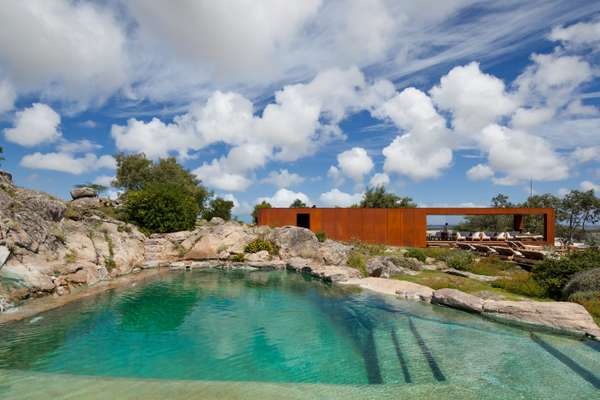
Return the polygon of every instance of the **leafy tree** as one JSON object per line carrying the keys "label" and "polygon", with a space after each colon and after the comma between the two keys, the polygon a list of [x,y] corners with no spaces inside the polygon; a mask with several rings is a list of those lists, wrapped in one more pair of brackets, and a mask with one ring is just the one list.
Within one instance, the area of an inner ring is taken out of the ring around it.
{"label": "leafy tree", "polygon": [[410,197],[402,197],[392,193],[388,193],[383,185],[375,187],[368,187],[360,203],[352,206],[354,207],[363,208],[413,208],[417,206]]}
{"label": "leafy tree", "polygon": [[127,220],[138,225],[145,231],[149,233],[159,233],[170,232],[193,229],[199,210],[198,204],[193,197],[189,195],[183,187],[175,184],[148,184],[142,189],[128,192],[124,210]]}
{"label": "leafy tree", "polygon": [[296,198],[289,207],[290,208],[303,208],[307,207],[306,203],[305,203],[300,199]]}
{"label": "leafy tree", "polygon": [[261,203],[255,205],[254,209],[252,213],[253,220],[255,224],[258,223],[258,212],[260,209],[267,208],[272,208],[272,205],[269,203],[263,200]]}
{"label": "leafy tree", "polygon": [[[4,147],[0,146],[0,162],[5,160],[4,156],[3,158],[2,156],[3,152],[3,148]],[[1,166],[1,162],[0,164]]]}
{"label": "leafy tree", "polygon": [[[561,199],[551,194],[547,193],[548,194],[535,195],[531,196],[523,203],[519,206],[527,208],[554,208],[556,212],[556,220],[555,227],[558,228],[557,231],[561,228],[558,222],[561,218],[559,211],[561,202]],[[524,219],[524,228],[529,232],[540,234],[542,234],[544,230],[544,220],[542,215],[527,215]]]}
{"label": "leafy tree", "polygon": [[79,184],[75,185],[76,188],[83,188],[85,187],[93,189],[96,193],[101,194],[107,191],[108,189],[109,188],[103,185],[91,183],[87,182],[89,183]]}
{"label": "leafy tree", "polygon": [[[460,231],[492,231],[497,232],[508,231],[512,231],[513,227],[513,217],[510,215],[468,215],[464,217],[464,221],[456,226],[456,229]],[[511,203],[508,196],[500,193],[491,199],[490,206],[496,208],[509,208],[516,206],[512,203]]]}
{"label": "leafy tree", "polygon": [[234,206],[233,201],[226,200],[220,197],[216,197],[209,201],[209,207],[203,211],[202,215],[204,219],[209,220],[215,217],[219,217],[227,221],[231,220],[231,211]]}
{"label": "leafy tree", "polygon": [[584,234],[586,224],[594,224],[600,221],[600,200],[595,195],[593,190],[585,191],[573,190],[565,196],[560,203],[557,217],[564,223],[564,232],[571,243],[575,238]]}
{"label": "leafy tree", "polygon": [[116,155],[117,167],[116,178],[112,185],[124,190],[127,196],[129,191],[141,190],[148,185],[174,185],[180,187],[195,199],[200,210],[204,209],[205,203],[211,194],[191,172],[181,166],[174,157],[165,158],[159,159],[157,163],[147,159],[143,153],[130,155],[120,154]]}
{"label": "leafy tree", "polygon": [[125,191],[136,190],[142,190],[146,184],[150,182],[152,163],[152,161],[146,158],[144,153],[127,155],[122,153],[116,155],[117,168],[115,180],[112,185]]}

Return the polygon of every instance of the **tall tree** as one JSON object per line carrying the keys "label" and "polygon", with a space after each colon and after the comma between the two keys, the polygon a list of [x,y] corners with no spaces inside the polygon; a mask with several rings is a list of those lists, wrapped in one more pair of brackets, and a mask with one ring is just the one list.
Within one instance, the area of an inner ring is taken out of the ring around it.
{"label": "tall tree", "polygon": [[1,166],[1,162],[5,160],[6,159],[2,156],[3,152],[3,148],[4,147],[0,146],[0,164]]}
{"label": "tall tree", "polygon": [[384,186],[368,187],[360,203],[353,206],[353,207],[364,208],[413,208],[417,206],[410,197],[402,197],[395,194],[387,192]]}
{"label": "tall tree", "polygon": [[198,204],[200,210],[204,209],[207,199],[212,195],[191,172],[181,166],[174,157],[164,158],[160,159],[156,162],[151,162],[143,153],[130,155],[120,154],[116,155],[117,167],[116,178],[112,185],[127,192],[133,190],[140,190],[149,185],[172,185],[177,186],[192,196]]}
{"label": "tall tree", "polygon": [[233,201],[226,200],[220,197],[216,197],[210,200],[208,208],[206,208],[202,214],[203,218],[207,220],[211,220],[212,218],[217,217],[221,218],[227,221],[231,220],[231,212],[234,205]]}
{"label": "tall tree", "polygon": [[587,224],[593,224],[600,221],[600,200],[595,195],[593,190],[585,191],[573,190],[565,196],[560,203],[559,212],[559,217],[565,224],[565,233],[571,243],[576,238],[585,234],[585,228]]}
{"label": "tall tree", "polygon": [[258,223],[258,213],[260,209],[267,208],[272,208],[272,205],[269,203],[263,200],[261,203],[256,204],[252,213],[253,220],[255,224]]}
{"label": "tall tree", "polygon": [[289,208],[303,208],[307,207],[307,204],[302,201],[302,200],[297,198],[290,204]]}

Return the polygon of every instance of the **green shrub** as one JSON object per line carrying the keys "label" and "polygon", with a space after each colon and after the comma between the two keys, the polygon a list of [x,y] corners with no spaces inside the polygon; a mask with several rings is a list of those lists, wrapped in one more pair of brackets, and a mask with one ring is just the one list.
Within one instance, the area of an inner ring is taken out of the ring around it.
{"label": "green shrub", "polygon": [[429,248],[418,249],[421,251],[425,254],[426,257],[430,257],[440,261],[444,261],[448,255],[458,250],[442,247],[427,247]]}
{"label": "green shrub", "polygon": [[135,223],[147,233],[160,233],[189,230],[194,228],[199,209],[196,199],[180,186],[170,185],[150,185],[141,190],[128,192],[125,207],[125,213],[128,221]]}
{"label": "green shrub", "polygon": [[366,259],[365,255],[361,253],[356,251],[352,251],[349,255],[347,261],[347,265],[352,268],[356,269],[360,272],[363,277],[367,277],[368,273],[366,267]]}
{"label": "green shrub", "polygon": [[593,269],[587,270],[576,273],[568,282],[563,290],[563,296],[568,297],[572,294],[578,292],[600,292],[600,268],[595,268]]}
{"label": "green shrub", "polygon": [[542,298],[545,294],[545,290],[532,278],[530,274],[526,272],[512,274],[511,278],[504,278],[491,282],[491,287],[500,288],[515,294],[531,297]]}
{"label": "green shrub", "polygon": [[386,246],[382,244],[374,244],[358,241],[353,241],[352,245],[355,251],[367,256],[377,256],[385,254]]}
{"label": "green shrub", "polygon": [[600,326],[600,291],[582,291],[573,293],[568,297],[568,300],[582,305],[594,318]]}
{"label": "green shrub", "polygon": [[474,262],[475,258],[472,253],[465,251],[457,250],[447,254],[444,260],[449,268],[453,268],[459,270],[469,270]]}
{"label": "green shrub", "polygon": [[477,262],[475,262],[469,267],[469,271],[477,274],[484,275],[494,276],[501,275],[507,275],[511,271],[520,270],[520,268],[508,262],[502,260],[494,256],[484,257],[480,258]]}
{"label": "green shrub", "polygon": [[114,245],[112,239],[107,231],[104,231],[104,237],[107,244],[109,255],[105,260],[105,266],[106,268],[109,272],[116,267],[116,263],[114,260]]}
{"label": "green shrub", "polygon": [[319,242],[325,242],[327,238],[325,232],[320,231],[315,234]]}
{"label": "green shrub", "polygon": [[234,255],[230,257],[230,260],[234,262],[241,262],[245,261],[245,257],[244,254],[234,254]]}
{"label": "green shrub", "polygon": [[422,249],[414,248],[409,248],[405,254],[406,257],[411,257],[416,259],[422,262],[426,261],[427,256],[423,250]]}
{"label": "green shrub", "polygon": [[123,233],[123,232],[127,233],[131,233],[132,232],[132,228],[128,224],[124,224],[122,225],[118,225],[117,227],[117,231]]}
{"label": "green shrub", "polygon": [[569,281],[576,273],[596,268],[600,265],[600,252],[594,249],[586,249],[588,250],[575,252],[559,259],[547,259],[535,265],[532,270],[533,278],[545,289],[548,296],[557,299],[562,298],[562,292]]}
{"label": "green shrub", "polygon": [[224,198],[216,197],[211,199],[209,203],[209,207],[202,212],[202,218],[208,221],[215,217],[219,217],[226,221],[231,220],[231,212],[234,206],[233,201],[222,199]]}
{"label": "green shrub", "polygon": [[257,239],[245,245],[244,252],[247,253],[256,253],[265,250],[272,254],[276,253],[276,246],[272,242],[265,240],[261,239]]}

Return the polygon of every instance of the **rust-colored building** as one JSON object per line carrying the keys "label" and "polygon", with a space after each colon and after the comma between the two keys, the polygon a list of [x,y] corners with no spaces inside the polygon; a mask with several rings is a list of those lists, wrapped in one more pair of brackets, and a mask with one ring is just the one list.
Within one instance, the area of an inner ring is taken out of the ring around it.
{"label": "rust-colored building", "polygon": [[380,243],[398,246],[427,247],[427,215],[514,215],[514,231],[522,231],[523,217],[527,215],[543,215],[544,225],[543,243],[550,245],[554,245],[554,210],[550,208],[394,208],[386,209],[364,208],[266,208],[258,211],[258,225],[281,226],[292,225],[305,227],[310,229],[314,232],[323,232],[331,239],[348,241],[353,240],[359,240],[374,243]]}

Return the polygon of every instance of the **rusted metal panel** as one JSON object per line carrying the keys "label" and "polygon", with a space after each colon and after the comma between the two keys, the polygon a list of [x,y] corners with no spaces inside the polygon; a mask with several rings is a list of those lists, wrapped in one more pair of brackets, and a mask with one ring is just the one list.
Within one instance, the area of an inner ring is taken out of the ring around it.
{"label": "rusted metal panel", "polygon": [[273,208],[259,210],[258,221],[259,225],[281,226],[288,225],[296,225],[296,217],[298,213],[306,213],[310,215],[310,227],[315,232],[323,231],[330,238],[344,241],[359,240],[374,243],[382,243],[399,246],[423,247],[427,245],[426,237],[427,221],[427,215],[515,215],[518,221],[522,215],[543,215],[545,223],[544,239],[546,243],[552,245],[554,241],[554,210],[549,208],[421,208],[389,209],[345,208],[298,208],[294,209]]}

